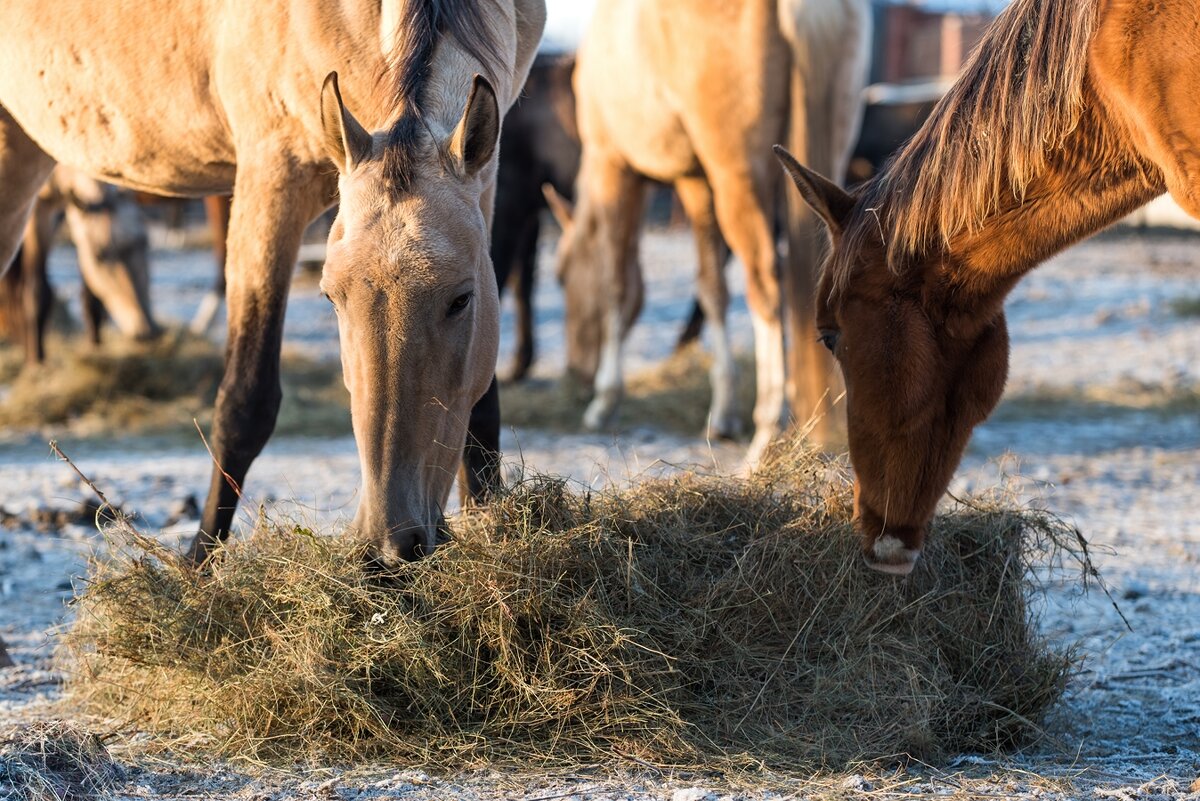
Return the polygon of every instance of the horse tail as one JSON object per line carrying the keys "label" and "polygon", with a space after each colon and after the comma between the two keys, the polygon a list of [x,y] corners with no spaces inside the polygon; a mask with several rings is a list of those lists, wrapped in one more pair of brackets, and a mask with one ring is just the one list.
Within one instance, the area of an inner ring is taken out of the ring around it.
{"label": "horse tail", "polygon": [[[871,48],[872,20],[869,0],[779,0],[780,26],[791,52],[790,95],[786,145],[798,160],[839,184],[843,182],[862,119],[862,92],[867,82]],[[840,429],[830,412],[832,400],[841,394],[840,378],[828,354],[817,342],[814,317],[815,293],[827,240],[816,217],[792,188],[784,186],[787,256],[782,273],[789,339],[788,392],[793,412],[801,422],[814,418],[814,431],[819,437],[830,438]]]}

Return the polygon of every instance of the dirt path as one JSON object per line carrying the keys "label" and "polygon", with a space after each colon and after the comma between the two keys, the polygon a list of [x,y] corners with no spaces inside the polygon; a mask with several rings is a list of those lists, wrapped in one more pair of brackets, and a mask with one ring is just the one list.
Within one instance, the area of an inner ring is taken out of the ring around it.
{"label": "dirt path", "polygon": [[[708,789],[714,798],[978,796],[1036,798],[1182,798],[1200,774],[1200,417],[1200,321],[1179,315],[1200,292],[1200,241],[1191,238],[1106,238],[1077,247],[1021,284],[1008,306],[1014,347],[1008,403],[978,432],[952,489],[955,494],[994,485],[1000,475],[1016,476],[1025,496],[1077,523],[1096,549],[1096,560],[1131,630],[1103,594],[1052,589],[1043,612],[1043,631],[1054,640],[1077,644],[1086,659],[1041,741],[1023,753],[998,759],[970,756],[936,767],[911,766],[906,772],[780,780],[775,791],[735,792],[714,777],[677,777],[648,772],[620,780],[488,772],[442,780],[381,767],[362,774],[263,775],[231,767],[155,762],[130,773],[120,790],[129,797],[299,798],[703,798]],[[77,479],[40,444],[12,438],[0,445],[0,541],[0,633],[20,667],[0,672],[0,722],[24,723],[51,715],[62,677],[52,667],[53,634],[69,613],[64,605],[97,538],[90,524],[54,519],[85,497]],[[195,529],[195,513],[187,499],[202,500],[209,467],[203,447],[143,441],[64,443],[74,459],[148,529],[180,541]],[[506,434],[508,456],[540,471],[564,474],[591,485],[692,465],[733,469],[740,459],[740,448],[642,428],[615,435],[565,435],[526,430]],[[353,514],[358,466],[352,439],[273,441],[248,478],[247,520],[259,509],[331,529]],[[689,306],[691,243],[684,234],[656,232],[649,237],[643,261],[650,267],[646,313],[631,342],[635,369],[664,357]],[[158,261],[155,304],[167,315],[185,319],[208,284],[205,254],[171,254]],[[336,354],[336,328],[312,286],[301,283],[289,309],[288,336],[321,357]],[[542,280],[539,376],[554,376],[561,368],[561,308],[553,280]],[[733,322],[739,348],[748,349],[751,337],[737,268],[731,268],[736,298]],[[62,254],[53,267],[68,298],[69,255]]]}

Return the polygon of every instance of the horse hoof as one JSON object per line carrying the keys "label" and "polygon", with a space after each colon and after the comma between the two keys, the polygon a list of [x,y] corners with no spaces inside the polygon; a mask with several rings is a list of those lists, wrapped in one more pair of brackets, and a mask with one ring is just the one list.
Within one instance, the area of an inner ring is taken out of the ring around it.
{"label": "horse hoof", "polygon": [[740,421],[737,418],[731,417],[720,421],[715,424],[711,424],[706,427],[705,435],[707,439],[711,440],[734,441],[740,438],[743,432],[743,428]]}
{"label": "horse hoof", "polygon": [[882,573],[903,577],[911,573],[922,551],[908,548],[896,536],[884,535],[875,541],[869,550],[864,553],[864,559],[868,567]]}
{"label": "horse hoof", "polygon": [[589,431],[596,432],[605,430],[611,422],[614,415],[615,409],[611,408],[606,405],[593,402],[588,407],[583,417],[583,424],[585,429]]}

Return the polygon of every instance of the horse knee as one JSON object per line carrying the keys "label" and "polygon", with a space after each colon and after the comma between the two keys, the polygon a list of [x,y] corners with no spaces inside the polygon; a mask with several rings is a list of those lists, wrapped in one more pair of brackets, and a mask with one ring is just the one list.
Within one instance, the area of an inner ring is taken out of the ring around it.
{"label": "horse knee", "polygon": [[265,445],[274,430],[282,400],[282,391],[278,374],[250,382],[226,379],[222,384],[217,396],[214,419],[214,443],[224,458],[253,460]]}

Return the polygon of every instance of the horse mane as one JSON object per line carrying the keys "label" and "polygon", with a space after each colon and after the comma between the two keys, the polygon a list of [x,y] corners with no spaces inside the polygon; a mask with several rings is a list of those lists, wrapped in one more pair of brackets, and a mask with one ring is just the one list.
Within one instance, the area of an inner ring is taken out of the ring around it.
{"label": "horse mane", "polygon": [[[864,189],[857,213],[871,217],[848,229],[847,239],[882,233],[890,268],[899,271],[905,260],[931,245],[947,245],[956,234],[979,230],[986,218],[999,210],[1007,195],[1020,203],[1031,181],[1045,170],[1048,159],[1077,127],[1083,110],[1089,46],[1097,24],[1096,0],[1014,0],[991,25],[951,89],[941,99],[923,126]],[[848,242],[847,252],[857,252],[862,243]]]}
{"label": "horse mane", "polygon": [[422,109],[423,94],[432,76],[436,47],[444,37],[450,36],[492,77],[502,68],[501,48],[480,7],[481,0],[405,0],[401,13],[393,51],[388,63],[393,82],[392,105],[401,110],[401,115],[389,130],[382,163],[385,179],[396,196],[408,192],[415,178],[421,136],[428,128]]}

